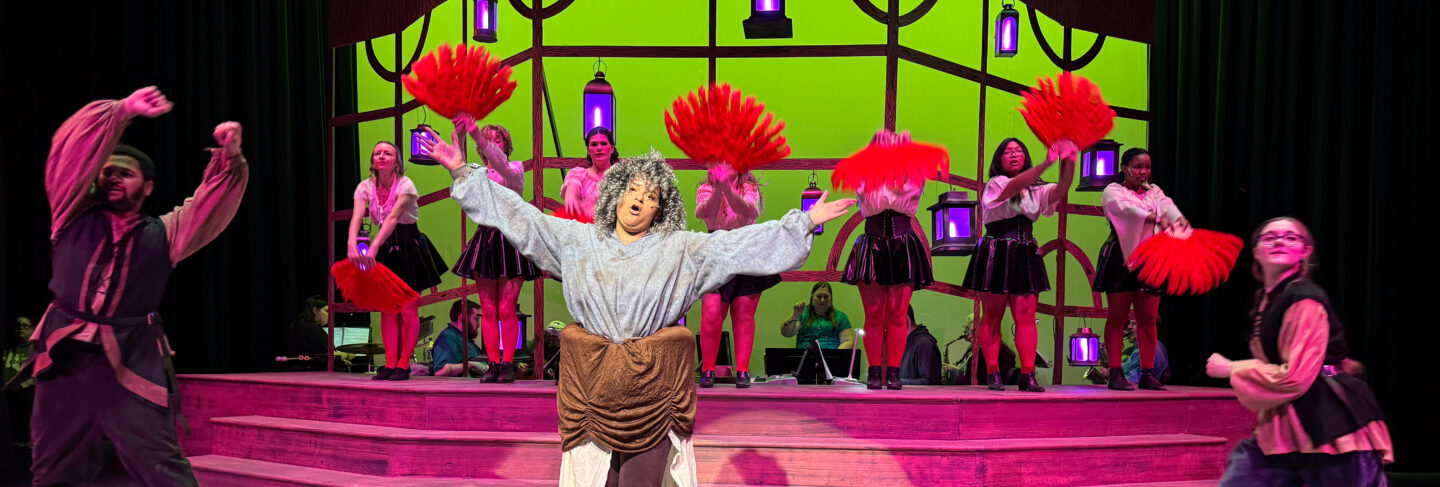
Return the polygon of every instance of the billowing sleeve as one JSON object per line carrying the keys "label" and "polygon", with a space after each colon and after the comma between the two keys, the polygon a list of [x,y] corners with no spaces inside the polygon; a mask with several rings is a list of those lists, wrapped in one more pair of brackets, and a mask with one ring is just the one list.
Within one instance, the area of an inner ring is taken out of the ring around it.
{"label": "billowing sleeve", "polygon": [[1174,203],[1172,199],[1167,196],[1158,186],[1154,186],[1154,190],[1157,194],[1155,205],[1157,214],[1162,215],[1172,221],[1184,216]]}
{"label": "billowing sleeve", "polygon": [[177,263],[198,251],[219,236],[232,220],[237,212],[248,183],[248,163],[242,155],[226,158],[221,150],[214,150],[200,186],[196,190],[194,194],[170,212],[159,217],[166,228],[170,244],[170,255],[172,264]]}
{"label": "billowing sleeve", "polygon": [[803,265],[812,247],[814,225],[809,215],[797,209],[793,209],[780,219],[746,226],[733,230],[706,234],[690,232],[686,261],[697,275],[693,292],[696,297],[717,288],[736,275],[771,275],[795,269]]}
{"label": "billowing sleeve", "polygon": [[512,191],[491,180],[485,169],[476,165],[465,165],[451,172],[454,182],[451,189],[451,196],[471,219],[479,224],[497,228],[519,252],[533,260],[538,266],[556,276],[561,276],[560,264],[564,261],[567,251],[582,241],[585,232],[594,232],[593,226],[570,220],[546,215]]}
{"label": "billowing sleeve", "polygon": [[998,197],[1004,190],[1010,179],[1009,177],[997,175],[990,178],[982,192],[981,198],[981,202],[986,212],[1000,208],[1007,204],[1007,200],[999,200]]}
{"label": "billowing sleeve", "polygon": [[[697,193],[695,203],[695,216],[703,221],[707,219],[707,215],[702,214],[702,208],[704,208],[714,195],[713,187],[710,183],[706,182],[700,185],[697,189]],[[710,222],[706,221],[707,225]]]}
{"label": "billowing sleeve", "polygon": [[45,180],[47,194],[51,210],[51,239],[74,217],[88,208],[93,203],[91,188],[130,120],[122,114],[123,100],[99,100],[86,105],[65,121],[52,137],[51,149],[46,161]]}
{"label": "billowing sleeve", "polygon": [[1025,190],[1028,194],[1022,201],[1022,212],[1027,216],[1033,219],[1038,219],[1039,216],[1050,216],[1054,215],[1058,208],[1058,202],[1052,201],[1051,198],[1052,193],[1059,190],[1059,185],[1052,183],[1033,185]]}
{"label": "billowing sleeve", "polygon": [[1121,185],[1110,184],[1102,191],[1101,205],[1107,219],[1115,223],[1117,227],[1131,229],[1138,229],[1143,227],[1146,219],[1149,215],[1148,211],[1134,204],[1134,200],[1124,194],[1125,190]]}
{"label": "billowing sleeve", "polygon": [[1307,392],[1317,377],[1322,366],[1328,340],[1329,325],[1327,311],[1318,301],[1306,299],[1295,303],[1285,313],[1280,333],[1278,347],[1281,357],[1271,359],[1277,363],[1267,363],[1257,360],[1233,361],[1231,368],[1231,383],[1241,403],[1249,409],[1258,412],[1282,406],[1298,398]]}

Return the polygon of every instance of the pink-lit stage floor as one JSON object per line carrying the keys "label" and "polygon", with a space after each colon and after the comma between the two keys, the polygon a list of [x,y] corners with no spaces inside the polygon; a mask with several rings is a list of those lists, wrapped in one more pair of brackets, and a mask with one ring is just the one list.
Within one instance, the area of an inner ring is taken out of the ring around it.
{"label": "pink-lit stage floor", "polygon": [[[1229,390],[1173,386],[1169,392],[1116,392],[1100,386],[1056,386],[1041,394],[990,391],[978,386],[907,386],[901,391],[869,391],[860,386],[757,385],[745,391],[726,384],[700,391],[695,443],[701,485],[860,486],[946,485],[1043,486],[1136,484],[1178,486],[1214,485],[1222,473],[1229,446],[1250,434],[1254,420]],[[402,382],[373,381],[365,374],[317,373],[181,375],[182,407],[193,430],[180,441],[205,486],[555,485],[560,458],[554,385],[548,381],[523,381],[508,385],[482,384],[473,379],[418,377]]]}

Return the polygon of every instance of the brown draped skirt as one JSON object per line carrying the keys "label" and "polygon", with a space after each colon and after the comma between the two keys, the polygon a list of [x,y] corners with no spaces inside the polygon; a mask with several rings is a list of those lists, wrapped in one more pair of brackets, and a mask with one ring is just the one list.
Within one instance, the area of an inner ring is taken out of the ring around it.
{"label": "brown draped skirt", "polygon": [[616,452],[637,453],[646,451],[666,441],[667,433],[672,430],[682,437],[690,437],[694,430],[697,397],[693,368],[695,338],[687,327],[667,327],[648,337],[628,340],[618,344],[579,326],[568,326],[560,334],[560,370],[557,391],[557,401],[562,450],[569,450],[581,444],[587,438]]}

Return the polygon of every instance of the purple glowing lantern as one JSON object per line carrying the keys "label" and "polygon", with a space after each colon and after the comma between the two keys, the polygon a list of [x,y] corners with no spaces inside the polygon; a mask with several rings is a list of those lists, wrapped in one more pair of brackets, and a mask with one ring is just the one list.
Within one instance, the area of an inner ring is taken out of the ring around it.
{"label": "purple glowing lantern", "polygon": [[1070,336],[1070,365],[1087,367],[1099,365],[1099,338],[1089,327],[1082,327],[1080,330]]}
{"label": "purple glowing lantern", "polygon": [[996,57],[1014,57],[1018,51],[1019,23],[1019,15],[1013,4],[1007,3],[997,17],[995,29],[995,43],[994,48]]}
{"label": "purple glowing lantern", "polygon": [[968,191],[949,191],[939,195],[938,202],[928,207],[933,216],[931,255],[936,256],[967,256],[973,254],[978,243],[980,233],[978,225],[978,201],[970,200]]}
{"label": "purple glowing lantern", "polygon": [[497,0],[476,0],[475,4],[474,25],[474,32],[472,38],[478,42],[489,43],[497,42],[498,38],[498,17]]}
{"label": "purple glowing lantern", "polygon": [[612,85],[605,78],[605,73],[597,69],[594,79],[585,84],[583,95],[583,129],[581,133],[585,134],[597,127],[605,127],[618,139],[618,133],[616,126],[616,101]]}
{"label": "purple glowing lantern", "polygon": [[1111,183],[1120,181],[1124,178],[1120,173],[1118,165],[1121,144],[1113,140],[1106,139],[1097,142],[1082,153],[1080,164],[1080,183],[1076,191],[1101,191]]}
{"label": "purple glowing lantern", "polygon": [[430,155],[430,151],[424,142],[428,141],[432,143],[438,142],[429,132],[430,126],[422,123],[410,130],[411,140],[410,146],[411,154],[409,162],[419,165],[433,166],[439,164]]}
{"label": "purple glowing lantern", "polygon": [[[817,186],[817,175],[813,170],[810,178],[809,185],[806,189],[802,191],[801,198],[801,210],[808,212],[825,192]],[[813,234],[818,235],[823,235],[823,225],[818,225]]]}
{"label": "purple glowing lantern", "polygon": [[755,39],[793,38],[792,20],[785,16],[785,0],[751,0],[752,15],[742,22],[746,39]]}

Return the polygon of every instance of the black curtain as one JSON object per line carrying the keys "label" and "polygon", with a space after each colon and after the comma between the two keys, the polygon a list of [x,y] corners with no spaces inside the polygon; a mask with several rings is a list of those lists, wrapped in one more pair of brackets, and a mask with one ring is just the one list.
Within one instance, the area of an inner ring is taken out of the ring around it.
{"label": "black curtain", "polygon": [[[1383,3],[1337,1],[1163,0],[1157,3],[1151,79],[1151,142],[1157,183],[1169,193],[1194,225],[1248,237],[1259,222],[1286,214],[1305,221],[1316,238],[1317,280],[1327,291],[1346,327],[1352,356],[1367,366],[1368,378],[1384,408],[1397,450],[1396,471],[1433,471],[1436,467],[1422,459],[1440,457],[1433,439],[1440,434],[1428,396],[1434,373],[1421,358],[1440,353],[1434,317],[1437,242],[1430,233],[1437,175],[1434,145],[1436,96],[1429,70],[1435,59],[1436,4],[1429,2]],[[1248,359],[1246,314],[1259,285],[1250,274],[1251,248],[1247,245],[1228,283],[1203,298],[1169,298],[1162,304],[1162,339],[1170,350],[1176,379],[1212,386],[1221,383],[1204,378],[1204,360],[1212,352]]]}
{"label": "black curtain", "polygon": [[326,292],[325,139],[330,91],[326,85],[326,2],[304,0],[263,2],[163,0],[84,3],[50,2],[0,2],[5,90],[0,120],[4,221],[0,222],[5,266],[0,312],[8,337],[15,316],[39,317],[49,299],[48,209],[43,190],[43,168],[52,132],[71,114],[90,100],[122,98],[141,86],[156,85],[176,104],[173,111],[157,119],[136,119],[123,139],[149,153],[159,166],[156,189],[145,205],[148,213],[159,214],[178,204],[198,186],[209,155],[201,149],[216,145],[211,136],[214,125],[231,119],[244,125],[243,149],[252,167],[249,185],[237,217],[219,239],[177,266],[161,309],[180,373],[257,371],[272,368],[281,336],[306,296]]}

